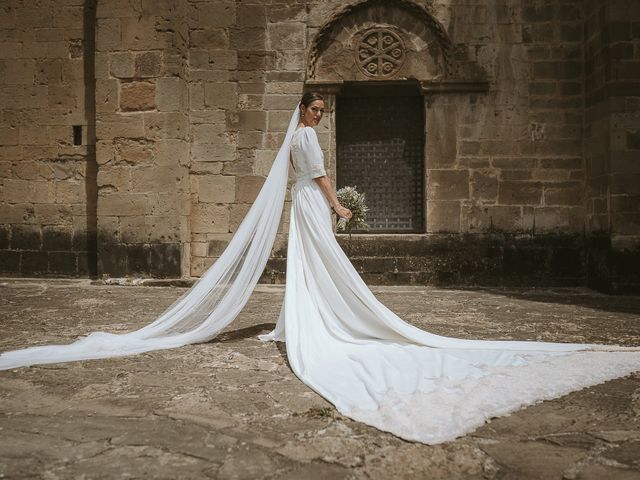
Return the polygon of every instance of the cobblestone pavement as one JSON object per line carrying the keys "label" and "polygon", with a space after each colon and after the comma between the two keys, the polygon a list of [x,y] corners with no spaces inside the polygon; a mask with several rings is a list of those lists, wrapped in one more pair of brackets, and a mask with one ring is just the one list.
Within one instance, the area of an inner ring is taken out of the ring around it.
{"label": "cobblestone pavement", "polygon": [[[442,445],[430,446],[407,442],[344,417],[294,376],[287,364],[284,344],[262,343],[255,336],[273,327],[283,295],[282,286],[260,286],[240,317],[221,336],[208,343],[124,358],[24,368],[0,373],[0,474],[7,478],[91,478],[348,479],[640,479],[640,373],[536,405],[491,422],[468,436]],[[501,289],[460,290],[402,286],[372,288],[379,298],[407,321],[435,333],[467,338],[508,339],[606,343],[632,345],[640,343],[640,297],[610,297],[582,289],[505,290]],[[146,324],[185,290],[177,287],[124,287],[91,285],[89,281],[0,279],[0,350],[46,343],[64,343],[97,329],[120,333]]]}

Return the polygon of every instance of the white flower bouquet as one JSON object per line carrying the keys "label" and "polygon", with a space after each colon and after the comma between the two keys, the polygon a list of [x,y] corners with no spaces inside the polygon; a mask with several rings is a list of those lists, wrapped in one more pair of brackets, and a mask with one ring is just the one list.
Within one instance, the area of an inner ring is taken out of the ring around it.
{"label": "white flower bouquet", "polygon": [[336,191],[338,200],[341,205],[349,209],[352,213],[352,218],[349,220],[340,216],[337,223],[337,231],[347,233],[351,235],[352,230],[368,230],[368,225],[366,221],[368,210],[365,201],[365,194],[357,192],[356,187],[345,186]]}

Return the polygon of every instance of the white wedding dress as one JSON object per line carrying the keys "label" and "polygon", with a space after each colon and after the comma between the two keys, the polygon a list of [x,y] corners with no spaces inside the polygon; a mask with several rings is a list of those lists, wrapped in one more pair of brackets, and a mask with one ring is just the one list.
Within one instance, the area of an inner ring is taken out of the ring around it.
{"label": "white wedding dress", "polygon": [[137,331],[121,335],[98,332],[69,345],[33,347],[0,355],[0,369],[43,363],[127,355],[210,340],[236,317],[249,297],[267,261],[275,237],[286,190],[289,156],[293,162],[296,179],[291,191],[292,201],[288,246],[285,299],[276,328],[260,339],[286,341],[288,360],[295,374],[307,385],[335,405],[342,414],[410,440],[432,444],[450,440],[475,429],[493,416],[503,415],[518,408],[640,370],[640,348],[577,344],[466,340],[434,335],[405,323],[372,295],[334,238],[330,206],[314,179],[325,174],[322,152],[312,127],[297,129],[297,108],[293,113],[287,134],[269,175],[255,203],[220,259],[210,268],[194,286],[153,323]]}

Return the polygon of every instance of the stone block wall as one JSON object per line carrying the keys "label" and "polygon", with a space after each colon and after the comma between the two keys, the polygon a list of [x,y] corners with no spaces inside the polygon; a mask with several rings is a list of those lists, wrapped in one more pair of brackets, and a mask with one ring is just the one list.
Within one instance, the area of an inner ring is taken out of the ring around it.
{"label": "stone block wall", "polygon": [[96,97],[98,184],[98,271],[100,275],[117,276],[132,275],[174,277],[189,273],[181,271],[181,265],[188,264],[189,196],[188,168],[189,156],[186,70],[187,12],[185,2],[140,0],[132,1],[99,1],[96,16]]}
{"label": "stone block wall", "polygon": [[582,64],[583,60],[582,33],[583,17],[582,2],[520,1],[503,0],[496,2],[459,2],[435,11],[458,48],[468,51],[470,59],[485,71],[489,87],[487,93],[435,94],[427,98],[426,141],[427,191],[426,214],[428,233],[463,233],[515,232],[534,234],[582,232],[584,217],[583,195],[584,185],[582,150]]}
{"label": "stone block wall", "polygon": [[[601,32],[607,47],[606,89],[609,98],[610,112],[611,228],[613,248],[617,250],[634,250],[640,254],[640,3],[616,0],[606,3],[605,17],[607,22]],[[640,284],[640,272],[638,278]]]}
{"label": "stone block wall", "polygon": [[[584,170],[582,154],[583,91],[582,82],[582,29],[584,18],[581,2],[525,2],[513,0],[498,2],[447,2],[429,8],[451,37],[453,44],[486,72],[490,86],[489,93],[433,95],[427,98],[426,205],[427,233],[575,233],[584,230]],[[341,2],[310,2],[307,9],[276,6],[197,2],[190,5],[189,91],[192,135],[192,203],[196,227],[192,229],[193,261],[191,273],[196,275],[211,263],[233,231],[233,213],[246,211],[248,205],[233,196],[232,189],[267,173],[290,108],[302,89],[308,60],[306,56],[322,26],[346,6]],[[333,119],[329,114],[320,131],[330,162],[335,158]],[[221,190],[217,198],[197,193],[204,185],[219,185]],[[250,204],[261,182],[256,180],[256,191],[246,199]],[[345,20],[346,27],[357,21]]]}
{"label": "stone block wall", "polygon": [[[425,113],[425,237],[458,235],[469,245],[478,240],[479,252],[489,243],[508,252],[521,247],[536,250],[548,235],[547,258],[566,252],[581,265],[561,278],[583,278],[590,272],[634,263],[640,236],[639,95],[640,12],[635,4],[618,0],[445,0],[262,1],[176,0],[97,0],[97,5],[81,0],[40,1],[37,8],[13,0],[3,3],[0,19],[0,269],[5,273],[173,277],[198,276],[219,256],[257,195],[282,140],[292,109],[305,87],[325,90],[328,110],[319,131],[329,173],[335,177],[335,110],[343,83],[370,81],[354,62],[353,43],[359,32],[380,22],[404,36],[407,60],[392,81],[412,83],[423,94]],[[286,244],[287,204],[269,275],[279,279]],[[426,256],[457,242],[423,242]],[[73,145],[73,126],[83,127],[82,145]],[[594,243],[575,240],[585,232],[598,236]],[[605,284],[622,275],[607,273]],[[536,239],[532,244],[512,237]]]}
{"label": "stone block wall", "polygon": [[640,4],[614,0],[609,2],[586,1],[585,18],[585,124],[584,155],[586,163],[586,187],[585,194],[588,231],[595,236],[590,249],[590,285],[611,292],[639,291],[640,287],[640,192],[640,146],[637,141],[640,130],[640,35]]}
{"label": "stone block wall", "polygon": [[25,276],[48,275],[94,275],[95,253],[95,158],[93,144],[94,107],[92,81],[87,79],[93,63],[92,19],[94,15],[92,3],[78,0],[48,0],[29,2],[7,0],[0,5],[0,272]]}
{"label": "stone block wall", "polygon": [[608,233],[610,227],[609,202],[609,153],[611,147],[609,109],[606,88],[606,76],[608,49],[603,40],[605,10],[606,6],[599,2],[589,2],[585,11],[585,75],[584,79],[585,89],[585,128],[584,149],[586,182],[585,195],[586,221],[588,231]]}
{"label": "stone block wall", "polygon": [[[192,255],[190,275],[198,276],[218,257],[237,228],[259,192],[283,139],[291,113],[303,89],[307,42],[306,9],[304,5],[295,5],[285,2],[268,5],[262,2],[246,3],[207,1],[190,1],[188,5],[189,41],[188,69],[189,83],[189,124],[191,143],[191,160],[189,172],[191,192],[191,235]],[[276,248],[281,248],[285,240],[286,214]]]}

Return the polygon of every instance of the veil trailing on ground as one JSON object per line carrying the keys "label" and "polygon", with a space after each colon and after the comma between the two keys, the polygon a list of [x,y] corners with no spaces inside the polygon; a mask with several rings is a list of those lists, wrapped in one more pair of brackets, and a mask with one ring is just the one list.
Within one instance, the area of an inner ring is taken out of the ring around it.
{"label": "veil trailing on ground", "polygon": [[65,345],[46,345],[7,352],[0,355],[0,370],[30,365],[124,356],[155,350],[173,348],[189,344],[208,341],[236,318],[250,297],[264,269],[274,243],[284,204],[287,186],[291,138],[299,121],[299,104],[292,114],[285,137],[267,178],[257,198],[225,250],[220,257],[191,288],[154,321],[141,329],[123,334],[112,334],[104,332],[95,332],[73,343]]}

